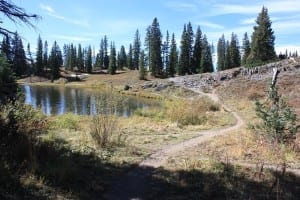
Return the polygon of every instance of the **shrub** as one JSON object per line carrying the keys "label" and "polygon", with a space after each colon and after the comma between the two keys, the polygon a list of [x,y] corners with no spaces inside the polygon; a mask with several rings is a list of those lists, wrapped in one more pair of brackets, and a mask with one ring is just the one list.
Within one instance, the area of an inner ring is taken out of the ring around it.
{"label": "shrub", "polygon": [[297,121],[297,117],[295,113],[288,105],[284,99],[278,94],[277,89],[275,85],[271,85],[268,95],[267,101],[262,103],[258,101],[255,102],[257,116],[262,120],[262,123],[251,127],[256,130],[256,132],[262,135],[273,143],[277,144],[280,143],[289,143],[294,140],[295,140],[297,131],[297,127],[296,123]]}
{"label": "shrub", "polygon": [[102,149],[103,148],[109,147],[110,145],[114,144],[114,138],[119,138],[120,140],[120,135],[121,133],[119,129],[118,117],[115,115],[116,111],[122,102],[121,101],[117,96],[113,94],[113,89],[109,90],[106,97],[102,96],[101,95],[98,99],[97,106],[97,113],[92,118],[92,122],[91,127],[90,134],[98,148]]}

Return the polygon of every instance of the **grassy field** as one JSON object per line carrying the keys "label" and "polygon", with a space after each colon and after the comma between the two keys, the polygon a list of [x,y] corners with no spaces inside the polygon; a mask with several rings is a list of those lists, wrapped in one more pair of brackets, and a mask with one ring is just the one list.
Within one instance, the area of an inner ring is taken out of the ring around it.
{"label": "grassy field", "polygon": [[[49,128],[47,133],[39,136],[40,142],[36,148],[37,156],[37,166],[34,172],[23,173],[17,183],[12,182],[13,188],[18,188],[16,197],[25,197],[29,199],[47,198],[52,199],[101,199],[115,181],[134,168],[139,168],[138,164],[145,158],[165,145],[177,143],[198,136],[202,130],[215,129],[232,126],[235,122],[233,116],[216,103],[205,97],[199,97],[195,93],[179,87],[171,86],[161,91],[156,91],[151,88],[144,90],[140,86],[146,82],[138,80],[137,71],[121,72],[116,75],[96,74],[89,76],[85,81],[65,83],[67,87],[101,87],[112,86],[122,93],[127,94],[160,99],[162,103],[162,109],[137,110],[134,115],[128,118],[118,117],[116,133],[107,148],[98,148],[90,134],[93,121],[91,116],[81,116],[68,113],[63,115],[47,117]],[[243,79],[236,79],[219,86],[215,89],[222,102],[241,115],[246,123],[241,129],[200,144],[183,152],[179,152],[169,157],[166,163],[158,169],[140,169],[153,171],[149,181],[147,199],[297,199],[300,190],[299,186],[300,182],[299,177],[286,173],[281,178],[279,172],[261,168],[265,164],[279,165],[284,161],[288,167],[300,168],[299,136],[294,146],[279,146],[275,152],[273,146],[264,142],[246,126],[258,122],[254,109],[254,100],[258,98],[263,100],[267,91],[267,80],[254,81]],[[299,88],[294,85],[300,85],[300,73],[285,75],[279,78],[280,91],[287,99],[296,112],[300,115]],[[252,163],[257,167],[247,167],[238,163]],[[130,91],[123,91],[125,85],[133,86]],[[158,80],[148,77],[149,81],[167,82],[167,80]],[[37,84],[52,84],[47,80]],[[7,176],[1,181],[14,180]],[[28,82],[27,79],[19,82]],[[12,190],[7,194],[13,194]],[[4,187],[0,187],[1,192]]]}

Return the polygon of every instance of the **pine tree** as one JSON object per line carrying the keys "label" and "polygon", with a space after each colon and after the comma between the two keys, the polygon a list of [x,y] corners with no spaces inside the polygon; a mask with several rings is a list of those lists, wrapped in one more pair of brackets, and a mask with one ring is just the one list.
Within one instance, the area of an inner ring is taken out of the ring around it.
{"label": "pine tree", "polygon": [[225,70],[226,68],[225,62],[226,48],[226,43],[224,34],[220,37],[222,38],[219,38],[217,46],[217,52],[218,56],[217,65],[217,70],[220,71]]}
{"label": "pine tree", "polygon": [[10,37],[6,36],[4,36],[3,39],[1,49],[1,51],[5,54],[6,58],[6,62],[10,64],[12,63],[13,55],[11,44]]}
{"label": "pine tree", "polygon": [[62,64],[62,56],[61,51],[56,41],[55,41],[52,47],[49,59],[49,64],[51,71],[51,80],[53,83],[54,79],[60,78],[59,77],[59,69]]}
{"label": "pine tree", "polygon": [[27,75],[30,76],[31,76],[32,73],[34,68],[34,62],[31,51],[30,44],[31,43],[28,43],[27,48],[27,55],[30,62],[30,65],[28,66]]}
{"label": "pine tree", "polygon": [[119,63],[118,68],[120,69],[124,69],[122,68],[127,67],[127,57],[125,49],[126,48],[122,45],[120,49],[119,58]]}
{"label": "pine tree", "polygon": [[127,65],[130,70],[133,70],[133,53],[132,44],[129,45],[129,50],[127,58]]}
{"label": "pine tree", "polygon": [[86,53],[86,65],[85,67],[87,72],[90,73],[92,72],[92,49],[90,45],[89,45],[87,50]]}
{"label": "pine tree", "polygon": [[188,48],[189,52],[188,50],[189,55],[187,72],[190,74],[192,74],[194,70],[195,72],[195,67],[193,67],[193,49],[194,35],[191,23],[189,22],[187,25],[187,42]]}
{"label": "pine tree", "polygon": [[107,37],[105,34],[103,41],[103,48],[104,52],[103,56],[104,54],[103,61],[104,69],[108,69],[109,63],[108,48],[108,42]]}
{"label": "pine tree", "polygon": [[186,27],[186,24],[184,24],[184,26],[181,38],[180,54],[179,63],[177,70],[177,74],[180,75],[185,75],[187,73],[189,64],[189,50],[188,39],[188,35]]}
{"label": "pine tree", "polygon": [[244,35],[243,42],[242,51],[243,49],[242,64],[245,65],[246,63],[246,61],[249,56],[251,51],[250,42],[248,38],[247,31]]}
{"label": "pine tree", "polygon": [[44,64],[43,59],[43,45],[42,40],[40,36],[40,34],[38,37],[36,57],[36,73],[37,75],[41,75],[43,72],[43,68]]}
{"label": "pine tree", "polygon": [[139,31],[137,30],[136,29],[135,38],[134,36],[133,51],[133,69],[138,69],[139,67],[139,62],[140,50],[141,44]]}
{"label": "pine tree", "polygon": [[116,64],[116,55],[115,44],[113,43],[111,43],[111,47],[109,59],[109,66],[108,70],[109,74],[113,75],[114,73],[115,75],[117,67]]}
{"label": "pine tree", "polygon": [[163,65],[165,70],[167,71],[167,68],[169,68],[169,57],[170,51],[169,53],[170,47],[169,33],[167,30],[166,35],[166,39],[164,43],[162,48],[163,56]]}
{"label": "pine tree", "polygon": [[77,60],[77,64],[78,70],[83,71],[84,71],[84,56],[82,50],[81,44],[78,45]]}
{"label": "pine tree", "polygon": [[149,61],[149,67],[151,71],[151,75],[156,77],[161,76],[162,76],[162,73],[163,69],[161,48],[162,42],[161,43],[162,37],[158,20],[156,19],[158,18],[154,18],[153,22],[150,29],[150,40],[149,44],[150,44],[149,50],[150,54]]}
{"label": "pine tree", "polygon": [[225,56],[225,66],[224,70],[227,69],[229,69],[231,65],[230,50],[230,45],[229,41],[226,41],[225,51],[226,49]]}
{"label": "pine tree", "polygon": [[147,66],[150,66],[149,62],[150,58],[150,44],[151,30],[151,26],[148,26],[146,30],[146,34],[144,43],[145,49],[144,48],[145,54],[145,61]]}
{"label": "pine tree", "polygon": [[203,70],[200,69],[201,60],[202,46],[202,32],[200,28],[200,26],[198,26],[195,37],[195,42],[194,46],[193,59],[192,69],[192,73],[198,73]]}
{"label": "pine tree", "polygon": [[238,39],[236,34],[232,33],[229,49],[230,53],[230,64],[229,68],[239,67],[241,64],[241,58],[239,48],[239,44]]}
{"label": "pine tree", "polygon": [[272,22],[271,21],[269,17],[267,8],[263,7],[256,20],[257,25],[255,26],[254,27],[254,31],[252,35],[251,49],[250,54],[247,60],[247,64],[249,65],[256,66],[254,65],[265,63],[273,60],[276,59],[276,54],[274,49],[274,45],[275,39],[274,33],[271,27]]}
{"label": "pine tree", "polygon": [[140,55],[139,66],[139,79],[141,80],[145,80],[146,73],[145,68],[145,55],[144,51],[141,51]]}
{"label": "pine tree", "polygon": [[45,40],[44,45],[43,57],[43,61],[44,65],[43,63],[44,69],[44,71],[46,71],[48,67],[48,42],[46,41]]}
{"label": "pine tree", "polygon": [[204,35],[203,40],[203,45],[201,62],[201,66],[200,66],[202,70],[202,73],[212,72],[214,71],[213,69],[212,56],[211,51],[211,47],[208,42],[207,39],[206,35]]}
{"label": "pine tree", "polygon": [[12,63],[13,71],[15,72],[16,76],[21,76],[26,74],[27,70],[27,61],[25,53],[23,44],[21,39],[17,32],[16,32],[12,41],[12,46],[13,58]]}
{"label": "pine tree", "polygon": [[172,36],[170,49],[169,64],[167,69],[166,70],[168,76],[173,77],[175,76],[173,75],[175,75],[178,62],[178,55],[176,42],[175,38],[175,34],[173,32]]}

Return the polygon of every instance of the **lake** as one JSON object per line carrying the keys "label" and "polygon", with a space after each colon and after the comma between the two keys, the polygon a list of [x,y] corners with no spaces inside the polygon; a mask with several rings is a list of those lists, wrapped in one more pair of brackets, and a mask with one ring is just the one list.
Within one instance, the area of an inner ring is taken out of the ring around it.
{"label": "lake", "polygon": [[93,115],[99,112],[108,112],[109,108],[114,110],[111,112],[119,116],[129,117],[138,109],[147,109],[151,107],[160,107],[160,102],[158,101],[141,98],[130,96],[126,96],[118,94],[114,94],[112,95],[102,90],[97,89],[85,88],[75,88],[59,86],[41,86],[23,85],[22,88],[25,93],[25,103],[29,104],[35,108],[40,108],[42,112],[48,115],[57,115],[69,112],[76,114],[83,115]]}

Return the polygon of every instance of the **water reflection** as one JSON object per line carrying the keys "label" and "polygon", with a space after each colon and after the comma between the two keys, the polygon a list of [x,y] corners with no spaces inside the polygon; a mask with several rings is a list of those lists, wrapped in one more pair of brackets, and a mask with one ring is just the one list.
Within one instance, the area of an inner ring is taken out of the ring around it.
{"label": "water reflection", "polygon": [[[50,115],[62,114],[67,112],[71,112],[76,114],[85,115],[93,115],[97,113],[97,109],[101,112],[107,112],[107,109],[113,107],[109,105],[113,102],[109,102],[107,98],[107,93],[94,89],[71,88],[67,87],[45,86],[36,86],[24,85],[23,87],[25,94],[25,103],[32,105],[35,108],[40,108],[45,114]],[[132,97],[125,97],[120,95],[118,96],[114,96],[114,99],[119,99],[113,103],[117,104],[113,112],[117,115],[126,117],[131,116],[136,109],[146,109],[150,107],[159,107],[160,103],[156,101],[151,100]]]}

